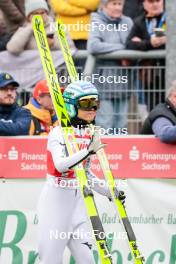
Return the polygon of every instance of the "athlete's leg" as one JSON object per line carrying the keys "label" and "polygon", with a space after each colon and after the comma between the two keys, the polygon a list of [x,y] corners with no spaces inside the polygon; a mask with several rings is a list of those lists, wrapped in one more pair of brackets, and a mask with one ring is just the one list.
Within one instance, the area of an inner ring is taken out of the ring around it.
{"label": "athlete's leg", "polygon": [[38,243],[39,247],[39,256],[42,264],[46,264],[50,263],[55,264],[62,264],[62,258],[64,250],[68,242],[69,238],[69,233],[71,233],[71,223],[72,213],[75,207],[75,191],[71,190],[65,189],[58,187],[49,186],[46,184],[40,198],[38,212],[39,224],[38,228],[39,234],[39,239]]}
{"label": "athlete's leg", "polygon": [[76,264],[83,264],[81,263],[88,264],[95,264],[92,248],[94,246],[92,245],[91,232],[90,234],[88,223],[86,222],[87,223],[83,223],[74,231],[73,236],[70,240],[68,244],[68,246],[74,258],[75,258]]}
{"label": "athlete's leg", "polygon": [[80,192],[78,189],[76,199],[77,197],[77,202],[75,208],[72,220],[73,229],[73,233],[72,237],[69,242],[68,245],[69,248],[76,261],[76,264],[83,264],[81,263],[88,264],[94,264],[93,252],[92,249],[93,243],[91,228],[89,225],[88,219],[83,199],[81,196]]}

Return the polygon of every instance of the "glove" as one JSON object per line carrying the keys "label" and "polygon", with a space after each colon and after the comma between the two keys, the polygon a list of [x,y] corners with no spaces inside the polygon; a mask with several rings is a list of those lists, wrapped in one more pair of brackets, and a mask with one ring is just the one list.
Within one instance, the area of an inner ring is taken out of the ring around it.
{"label": "glove", "polygon": [[120,200],[123,205],[124,205],[126,196],[125,195],[124,191],[119,191],[118,199]]}
{"label": "glove", "polygon": [[[116,198],[118,198],[121,202],[124,206],[126,196],[125,195],[124,191],[119,191],[116,187],[115,189],[115,194]],[[109,197],[109,201],[112,201],[112,197]]]}
{"label": "glove", "polygon": [[94,130],[94,135],[93,133],[91,141],[88,147],[88,150],[89,154],[94,154],[99,150],[102,148],[103,148],[107,145],[102,143],[101,142],[100,137],[98,131],[99,131],[96,127]]}

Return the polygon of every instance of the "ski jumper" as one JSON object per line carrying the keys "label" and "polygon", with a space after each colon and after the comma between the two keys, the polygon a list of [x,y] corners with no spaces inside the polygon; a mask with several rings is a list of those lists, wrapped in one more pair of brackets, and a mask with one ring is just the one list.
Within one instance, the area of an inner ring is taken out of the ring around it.
{"label": "ski jumper", "polygon": [[87,147],[91,140],[90,136],[86,135],[83,130],[75,129],[76,137],[80,151],[73,155],[69,156],[61,129],[58,125],[50,133],[48,137],[47,152],[47,168],[48,166],[47,180],[41,194],[38,206],[39,230],[38,238],[39,252],[39,256],[42,264],[46,264],[50,263],[55,264],[62,264],[62,259],[65,247],[68,247],[76,261],[76,264],[94,264],[94,260],[92,252],[92,239],[93,235],[90,230],[88,219],[83,199],[80,192],[73,168],[77,164],[81,161],[84,160],[83,162],[89,182],[93,189],[103,195],[110,197],[110,194],[107,186],[103,180],[99,180],[90,170],[90,165],[91,161]]}

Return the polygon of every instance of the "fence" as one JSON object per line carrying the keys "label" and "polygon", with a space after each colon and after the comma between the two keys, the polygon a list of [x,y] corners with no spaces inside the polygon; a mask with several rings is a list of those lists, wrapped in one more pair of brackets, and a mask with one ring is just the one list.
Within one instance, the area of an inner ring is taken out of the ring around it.
{"label": "fence", "polygon": [[[111,75],[120,77],[117,84],[114,84],[106,82],[102,85],[101,83],[97,84],[101,87],[100,93],[106,100],[110,101],[111,107],[108,118],[107,119],[111,118],[111,123],[114,126],[124,126],[126,120],[125,116],[127,116],[128,134],[138,134],[140,130],[140,127],[147,114],[155,105],[164,100],[165,96],[165,64],[164,60],[166,52],[162,50],[151,51],[145,52],[124,50],[107,54],[95,56],[89,55],[86,62],[84,72],[85,75],[90,76],[96,72],[105,76],[109,76]],[[131,66],[119,66],[117,62],[125,59],[129,60],[126,64],[129,65],[129,61]],[[102,120],[100,117],[100,123],[102,126],[103,114],[108,115],[106,107],[101,111],[100,116],[102,113]],[[128,76],[127,85],[121,83],[123,76]],[[112,66],[112,62],[116,62],[117,66]],[[128,103],[128,107],[123,107],[125,103]],[[124,97],[128,98],[127,102],[124,101]],[[113,124],[112,120],[113,118],[115,122]],[[109,61],[111,65],[108,65]]]}
{"label": "fence", "polygon": [[[101,105],[97,120],[98,124],[105,127],[128,127],[128,134],[139,134],[141,124],[148,112],[158,103],[163,101],[165,96],[165,63],[164,61],[166,52],[163,50],[150,51],[146,52],[134,51],[125,50],[97,56],[89,55],[87,51],[79,50],[75,56],[75,60],[80,77],[92,81],[96,85],[99,90],[102,102]],[[69,82],[68,78],[68,74],[64,66],[62,69],[58,71],[59,80],[61,85],[64,86]],[[30,92],[22,91],[19,98],[19,102],[24,105],[29,99]],[[35,69],[29,69],[23,76],[31,76]],[[123,59],[123,63],[126,58],[125,64],[121,64],[120,63]]]}

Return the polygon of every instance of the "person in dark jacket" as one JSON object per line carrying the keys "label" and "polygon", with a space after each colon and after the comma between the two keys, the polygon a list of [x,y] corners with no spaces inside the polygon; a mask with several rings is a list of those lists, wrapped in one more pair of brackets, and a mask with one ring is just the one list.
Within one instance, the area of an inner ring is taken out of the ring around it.
{"label": "person in dark jacket", "polygon": [[[161,49],[165,48],[166,41],[166,37],[164,34],[166,27],[166,16],[164,10],[164,4],[163,0],[144,0],[143,3],[145,12],[141,15],[136,18],[134,22],[134,24],[130,33],[127,39],[126,45],[127,49],[146,51],[146,50]],[[161,29],[157,32],[156,33],[156,29]]]}
{"label": "person in dark jacket", "polygon": [[143,126],[142,129],[141,134],[155,134],[162,142],[169,143],[176,143],[176,79],[172,84],[172,86],[168,89],[167,94],[167,98],[164,104],[158,104],[149,114],[149,115],[145,121]]}
{"label": "person in dark jacket", "polygon": [[[134,24],[126,42],[126,48],[129,49],[143,51],[153,50],[160,49],[165,49],[166,39],[165,33],[166,29],[166,17],[164,9],[164,0],[143,0],[144,12],[143,14],[139,16],[134,20]],[[139,61],[139,65],[143,69],[136,75],[140,77],[136,81],[136,86],[143,94],[144,100],[144,105],[147,110],[150,111],[159,103],[164,102],[165,96],[164,89],[165,91],[165,74],[162,68],[158,74],[155,69],[153,70],[153,66],[160,66],[164,69],[165,62],[164,58],[159,60],[143,60]],[[139,99],[138,109],[140,110],[141,104]],[[142,66],[149,67],[146,69]],[[141,114],[139,110],[140,115],[143,120]],[[154,92],[151,90],[155,90]]]}
{"label": "person in dark jacket", "polygon": [[0,73],[0,136],[10,136],[27,135],[29,134],[29,130],[31,121],[31,116],[30,111],[19,106],[16,102],[17,94],[16,90],[19,85],[13,78],[12,76],[7,73]]}

